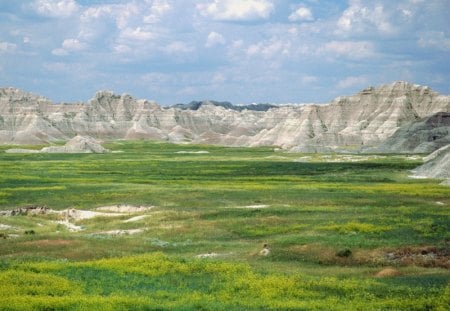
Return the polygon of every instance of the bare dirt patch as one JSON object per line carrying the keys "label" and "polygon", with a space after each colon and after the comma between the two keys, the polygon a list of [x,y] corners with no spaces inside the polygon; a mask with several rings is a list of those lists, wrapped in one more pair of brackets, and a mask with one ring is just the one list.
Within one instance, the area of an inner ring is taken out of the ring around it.
{"label": "bare dirt patch", "polygon": [[437,267],[450,269],[450,251],[445,248],[441,248],[434,246],[412,247],[406,247],[398,249],[351,249],[348,256],[339,256],[339,250],[329,247],[313,244],[292,246],[285,250],[273,250],[273,256],[287,256],[290,258],[306,259],[328,264],[349,265],[361,265],[372,264],[384,266],[406,266]]}
{"label": "bare dirt patch", "polygon": [[107,212],[124,213],[141,213],[146,212],[154,208],[154,206],[143,206],[123,205],[114,205],[110,206],[104,206],[96,208],[97,211]]}
{"label": "bare dirt patch", "polygon": [[60,224],[68,228],[70,231],[75,232],[83,230],[83,227],[73,224],[68,221],[57,221],[54,223]]}
{"label": "bare dirt patch", "polygon": [[269,207],[269,205],[263,204],[252,204],[254,205],[237,206],[229,207],[231,208],[248,209],[261,209]]}
{"label": "bare dirt patch", "polygon": [[208,258],[212,258],[220,256],[218,255],[220,254],[213,252],[209,252],[211,253],[206,253],[197,255],[194,257],[203,259]]}
{"label": "bare dirt patch", "polygon": [[174,153],[178,154],[209,154],[209,151],[199,150],[201,151],[178,151]]}
{"label": "bare dirt patch", "polygon": [[388,251],[384,254],[385,259],[389,262],[401,265],[413,265],[425,267],[438,267],[450,269],[450,251],[445,248],[439,248],[435,246],[426,246],[422,247],[406,247],[399,249]]}
{"label": "bare dirt patch", "polygon": [[63,219],[67,221],[70,220],[79,220],[90,219],[96,217],[111,217],[122,216],[122,214],[120,213],[107,213],[94,211],[86,210],[68,209],[60,212],[59,213],[60,217],[65,218]]}
{"label": "bare dirt patch", "polygon": [[96,233],[96,234],[107,235],[117,236],[124,235],[129,235],[138,234],[144,232],[144,229],[129,229],[123,230],[117,229],[119,230],[114,230],[104,231]]}
{"label": "bare dirt patch", "polygon": [[135,222],[146,218],[150,215],[138,215],[140,216],[136,216],[123,221],[124,223]]}
{"label": "bare dirt patch", "polygon": [[9,230],[7,229],[13,230],[17,230],[17,228],[12,226],[0,223],[0,230]]}
{"label": "bare dirt patch", "polygon": [[391,277],[400,276],[401,274],[401,272],[393,268],[387,267],[389,268],[385,268],[375,274],[375,277],[383,278],[386,277]]}

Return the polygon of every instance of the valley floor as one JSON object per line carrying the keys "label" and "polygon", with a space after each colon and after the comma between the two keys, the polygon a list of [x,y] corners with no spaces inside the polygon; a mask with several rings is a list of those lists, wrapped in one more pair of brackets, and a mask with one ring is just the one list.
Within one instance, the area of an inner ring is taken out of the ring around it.
{"label": "valley floor", "polygon": [[411,179],[409,171],[421,163],[421,156],[304,154],[277,152],[270,148],[237,148],[120,141],[105,146],[113,152],[105,154],[12,154],[2,152],[12,146],[0,146],[0,310],[84,310],[88,309],[117,310],[179,309],[232,310],[266,309],[319,310],[446,310],[450,302],[450,188],[439,184],[439,180]]}

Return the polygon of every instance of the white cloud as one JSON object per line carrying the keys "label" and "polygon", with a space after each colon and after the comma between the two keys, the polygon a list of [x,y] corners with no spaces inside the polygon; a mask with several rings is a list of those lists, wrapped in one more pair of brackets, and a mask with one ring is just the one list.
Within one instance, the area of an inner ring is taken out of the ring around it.
{"label": "white cloud", "polygon": [[66,50],[67,51],[78,51],[82,50],[86,48],[86,46],[83,42],[82,44],[78,39],[65,39],[62,44],[62,48]]}
{"label": "white cloud", "polygon": [[310,9],[305,7],[300,7],[289,16],[289,20],[292,22],[306,21],[310,21],[314,20],[313,15]]}
{"label": "white cloud", "polygon": [[119,44],[114,47],[114,50],[118,53],[128,53],[132,51],[131,48],[127,45],[123,44]]}
{"label": "white cloud", "polygon": [[270,58],[277,58],[282,55],[289,55],[291,47],[291,43],[287,41],[273,39],[268,41],[264,41],[251,45],[247,48],[246,53],[249,56],[261,56],[267,59]]}
{"label": "white cloud", "polygon": [[76,39],[70,38],[72,39],[65,39],[62,44],[61,48],[54,49],[52,50],[52,54],[56,56],[64,56],[68,55],[72,52],[76,52],[84,50],[87,46],[86,44],[81,42],[77,39]]}
{"label": "white cloud", "polygon": [[43,16],[63,18],[68,17],[78,11],[79,7],[75,0],[36,0],[32,6],[36,11],[39,14]]}
{"label": "white cloud", "polygon": [[198,4],[197,8],[203,16],[209,17],[215,20],[224,21],[245,21],[263,19],[267,19],[274,9],[273,3],[267,0],[213,0],[215,1],[205,4]]}
{"label": "white cloud", "polygon": [[391,12],[388,12],[383,5],[383,4],[371,2],[372,6],[363,5],[362,1],[358,0],[351,0],[348,8],[342,14],[337,23],[337,33],[367,33],[372,31],[384,34],[390,34],[395,32],[395,28],[390,20],[390,16]]}
{"label": "white cloud", "polygon": [[132,1],[126,3],[114,4],[108,4],[90,7],[85,10],[81,16],[80,21],[80,29],[78,37],[81,41],[89,43],[90,45],[103,43],[103,47],[110,47],[116,52],[123,53],[127,51],[127,47],[133,46],[135,49],[137,45],[144,48],[146,43],[159,37],[160,28],[154,27],[154,25],[171,7],[167,1],[160,0]]}
{"label": "white cloud", "polygon": [[58,49],[53,49],[51,53],[56,56],[65,56],[69,54],[67,50],[60,48],[56,48]]}
{"label": "white cloud", "polygon": [[152,33],[153,32],[147,31],[139,27],[135,29],[127,28],[122,31],[120,35],[120,37],[126,40],[139,41],[147,41],[152,39],[156,36]]}
{"label": "white cloud", "polygon": [[150,14],[146,15],[142,20],[146,23],[155,23],[159,22],[164,15],[169,11],[172,9],[172,5],[168,2],[164,0],[155,0],[152,4],[150,8]]}
{"label": "white cloud", "polygon": [[130,27],[130,25],[133,21],[139,17],[140,17],[140,12],[141,8],[135,3],[134,2],[130,2],[122,5],[117,5],[113,6],[112,16],[115,18],[117,27],[122,30]]}
{"label": "white cloud", "polygon": [[320,50],[321,50],[329,55],[334,56],[334,55],[348,57],[346,58],[360,59],[370,57],[374,55],[374,48],[372,43],[367,41],[332,41],[325,44]]}
{"label": "white cloud", "polygon": [[423,48],[429,48],[429,47],[444,51],[449,51],[450,53],[450,37],[447,37],[444,32],[440,31],[430,31],[428,32],[422,33],[419,40],[418,41],[418,45]]}
{"label": "white cloud", "polygon": [[114,7],[109,5],[99,6],[91,7],[87,8],[81,15],[80,20],[80,30],[78,36],[81,39],[85,41],[98,41],[112,34],[117,30],[112,27],[116,24],[114,16]]}
{"label": "white cloud", "polygon": [[368,85],[368,81],[367,77],[363,76],[350,76],[338,82],[337,87],[343,89],[358,86]]}
{"label": "white cloud", "polygon": [[193,47],[189,46],[183,42],[179,41],[174,41],[176,42],[173,42],[163,48],[164,51],[170,54],[187,53],[193,51]]}
{"label": "white cloud", "polygon": [[410,18],[415,14],[409,9],[401,9],[401,12],[405,17]]}
{"label": "white cloud", "polygon": [[81,20],[84,21],[94,20],[112,14],[112,11],[113,7],[108,5],[104,5],[102,6],[98,6],[90,7],[85,10],[81,16]]}
{"label": "white cloud", "polygon": [[0,42],[0,53],[2,53],[13,52],[17,47],[17,45],[12,43],[6,42]]}
{"label": "white cloud", "polygon": [[207,40],[205,46],[205,47],[209,48],[217,45],[221,45],[225,44],[226,41],[224,37],[219,33],[212,31],[214,32],[210,32],[207,38]]}

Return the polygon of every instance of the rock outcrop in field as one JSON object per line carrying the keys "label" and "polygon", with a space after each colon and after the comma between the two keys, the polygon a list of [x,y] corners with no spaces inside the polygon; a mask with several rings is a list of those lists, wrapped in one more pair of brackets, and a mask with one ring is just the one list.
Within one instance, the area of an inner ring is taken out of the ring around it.
{"label": "rock outcrop in field", "polygon": [[449,144],[435,151],[426,157],[424,159],[425,163],[412,171],[416,177],[429,178],[433,178],[444,179],[443,184],[450,185],[450,144]]}
{"label": "rock outcrop in field", "polygon": [[66,143],[64,146],[52,146],[41,149],[40,153],[106,153],[107,151],[99,142],[91,137],[85,136],[77,135]]}
{"label": "rock outcrop in field", "polygon": [[328,104],[295,105],[281,106],[265,105],[233,106],[228,103],[211,102],[207,101],[169,107],[162,107],[153,102],[145,100],[137,100],[128,95],[117,95],[105,91],[99,92],[87,104],[54,104],[47,99],[12,88],[0,89],[0,143],[9,144],[38,144],[61,140],[68,140],[78,135],[85,135],[100,139],[147,139],[174,142],[188,142],[234,146],[277,146],[281,148],[305,152],[338,151],[342,149],[357,151],[361,149],[377,146],[393,135],[400,128],[439,112],[450,113],[450,96],[442,96],[424,86],[414,85],[404,82],[396,82],[376,88],[371,87],[351,96],[339,97]]}
{"label": "rock outcrop in field", "polygon": [[98,141],[90,137],[77,135],[77,136],[71,139],[63,146],[53,146],[45,147],[40,150],[28,149],[20,149],[16,148],[8,149],[4,152],[9,153],[106,153],[109,151],[103,147]]}

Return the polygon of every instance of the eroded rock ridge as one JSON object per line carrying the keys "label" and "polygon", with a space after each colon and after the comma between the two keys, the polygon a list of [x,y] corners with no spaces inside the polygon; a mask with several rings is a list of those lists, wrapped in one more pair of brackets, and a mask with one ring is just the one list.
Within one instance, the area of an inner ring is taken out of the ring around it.
{"label": "eroded rock ridge", "polygon": [[87,136],[102,140],[115,139],[145,139],[174,142],[187,142],[236,146],[274,146],[295,151],[312,152],[348,150],[357,150],[378,146],[401,128],[437,113],[450,113],[450,96],[439,95],[428,87],[401,82],[396,82],[391,84],[367,88],[351,96],[338,97],[328,104],[294,105],[275,106],[265,105],[233,106],[226,102],[194,102],[189,105],[177,105],[170,107],[162,107],[153,102],[134,98],[127,94],[119,95],[106,91],[98,92],[89,102],[82,104],[54,104],[48,99],[12,88],[0,88],[0,144],[38,144],[70,139],[78,135]]}

